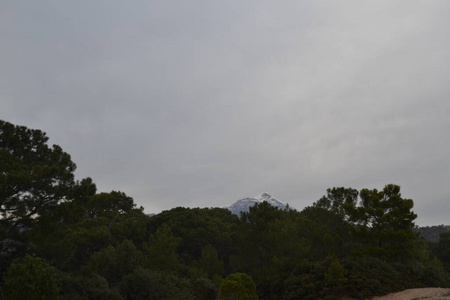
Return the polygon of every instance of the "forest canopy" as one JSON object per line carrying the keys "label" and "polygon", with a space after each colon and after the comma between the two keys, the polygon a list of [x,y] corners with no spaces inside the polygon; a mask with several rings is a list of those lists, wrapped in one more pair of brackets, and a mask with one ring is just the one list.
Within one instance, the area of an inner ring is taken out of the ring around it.
{"label": "forest canopy", "polygon": [[426,242],[416,231],[414,221],[417,216],[413,211],[414,200],[402,198],[399,185],[388,184],[380,189],[329,188],[323,197],[300,211],[291,208],[279,209],[266,202],[256,205],[239,217],[222,208],[194,208],[176,207],[151,217],[144,214],[142,207],[137,207],[133,199],[121,191],[98,192],[92,178],[74,179],[75,166],[69,155],[56,145],[50,146],[44,132],[0,120],[0,299],[43,299],[47,297],[54,299],[306,299],[352,297],[361,299],[405,289],[429,286],[450,287],[450,234],[442,230],[440,242]]}

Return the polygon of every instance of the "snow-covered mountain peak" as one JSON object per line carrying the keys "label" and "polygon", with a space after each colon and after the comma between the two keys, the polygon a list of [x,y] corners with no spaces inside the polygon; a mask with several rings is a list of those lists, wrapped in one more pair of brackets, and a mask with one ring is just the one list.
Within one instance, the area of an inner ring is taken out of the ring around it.
{"label": "snow-covered mountain peak", "polygon": [[264,201],[265,199],[269,199],[273,197],[269,194],[270,193],[264,192],[262,193],[261,193],[257,195],[254,197],[253,198]]}
{"label": "snow-covered mountain peak", "polygon": [[252,197],[260,202],[266,201],[270,203],[284,203],[273,197],[273,196],[266,192],[264,192],[260,194],[254,197]]}
{"label": "snow-covered mountain peak", "polygon": [[269,203],[271,205],[280,209],[282,209],[286,208],[286,204],[273,197],[268,193],[264,192],[254,197],[249,197],[241,199],[237,201],[232,205],[228,208],[232,213],[237,215],[240,216],[241,212],[248,212],[250,208],[251,207],[255,205],[257,203],[261,203],[265,201]]}

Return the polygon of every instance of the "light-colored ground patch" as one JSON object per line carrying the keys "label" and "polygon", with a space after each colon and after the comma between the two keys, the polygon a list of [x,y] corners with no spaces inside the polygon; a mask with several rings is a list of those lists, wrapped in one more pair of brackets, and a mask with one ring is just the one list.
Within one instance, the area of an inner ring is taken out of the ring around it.
{"label": "light-colored ground patch", "polygon": [[440,300],[450,300],[450,289],[438,288],[421,288],[419,289],[411,289],[400,292],[372,298],[372,300],[423,300],[427,299]]}

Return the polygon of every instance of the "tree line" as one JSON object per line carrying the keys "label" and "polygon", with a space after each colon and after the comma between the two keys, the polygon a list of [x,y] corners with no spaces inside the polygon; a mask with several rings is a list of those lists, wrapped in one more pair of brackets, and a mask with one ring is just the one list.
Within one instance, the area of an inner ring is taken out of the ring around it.
{"label": "tree line", "polygon": [[176,207],[151,217],[144,214],[142,207],[137,207],[132,198],[120,191],[98,192],[92,178],[74,179],[75,166],[69,155],[56,145],[49,146],[44,132],[0,120],[0,299],[263,299],[337,299],[346,296],[362,299],[405,289],[430,286],[450,287],[450,233],[442,232],[439,242],[426,242],[414,229],[413,200],[402,198],[399,185],[389,184],[380,190],[374,189],[330,188],[322,198],[300,211],[288,208],[281,210],[265,202],[256,205],[239,217],[222,208],[194,208]]}
{"label": "tree line", "polygon": [[443,225],[426,226],[422,226],[422,227],[417,226],[413,229],[417,232],[427,241],[438,243],[440,239],[441,233],[445,232],[450,231],[450,225],[445,225],[441,224]]}

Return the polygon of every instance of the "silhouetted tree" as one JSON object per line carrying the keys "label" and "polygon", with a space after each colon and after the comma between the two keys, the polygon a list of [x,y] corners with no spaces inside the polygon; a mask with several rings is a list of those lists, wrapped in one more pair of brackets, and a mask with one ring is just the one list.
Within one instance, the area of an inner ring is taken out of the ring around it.
{"label": "silhouetted tree", "polygon": [[47,144],[48,139],[45,133],[39,130],[29,129],[23,126],[16,126],[10,123],[0,120],[0,213],[2,225],[8,227],[6,234],[10,235],[20,228],[28,227],[40,216],[55,208],[60,201],[69,198],[71,189],[74,184],[74,173],[76,166],[71,160],[70,155],[66,153],[57,145],[50,147]]}

